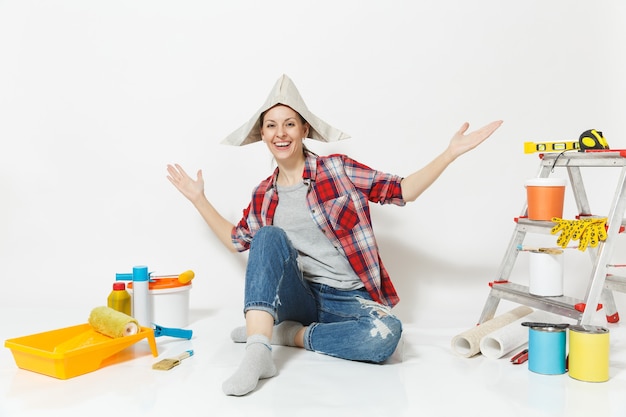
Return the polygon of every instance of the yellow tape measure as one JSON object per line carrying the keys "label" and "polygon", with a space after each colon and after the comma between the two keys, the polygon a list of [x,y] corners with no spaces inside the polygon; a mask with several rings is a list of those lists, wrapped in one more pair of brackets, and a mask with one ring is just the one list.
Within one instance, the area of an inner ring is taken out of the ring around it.
{"label": "yellow tape measure", "polygon": [[606,140],[603,136],[602,132],[595,129],[591,129],[586,131],[581,134],[579,139],[581,150],[590,149],[609,149],[609,146]]}
{"label": "yellow tape measure", "polygon": [[524,142],[524,153],[528,154],[538,152],[560,152],[572,150],[580,150],[580,145],[579,141],[568,141],[564,142]]}
{"label": "yellow tape measure", "polygon": [[547,152],[561,152],[575,150],[584,151],[588,149],[609,149],[609,146],[601,131],[594,129],[590,129],[581,134],[578,141],[546,142],[524,142],[524,153]]}

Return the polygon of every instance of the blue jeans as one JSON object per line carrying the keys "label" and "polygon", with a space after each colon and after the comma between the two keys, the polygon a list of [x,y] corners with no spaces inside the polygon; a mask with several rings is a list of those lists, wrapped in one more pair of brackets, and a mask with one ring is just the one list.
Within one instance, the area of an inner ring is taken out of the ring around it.
{"label": "blue jeans", "polygon": [[336,289],[326,285],[308,282],[304,279],[297,262],[297,252],[282,229],[272,226],[265,226],[257,232],[251,244],[246,274],[244,313],[250,310],[259,310],[267,312],[273,316],[276,324],[286,320],[296,321],[308,326],[304,335],[304,345],[306,349],[336,357],[352,360],[378,363],[384,361],[394,352],[401,337],[402,327],[400,320],[393,315],[389,308],[374,301],[364,288],[350,291]]}

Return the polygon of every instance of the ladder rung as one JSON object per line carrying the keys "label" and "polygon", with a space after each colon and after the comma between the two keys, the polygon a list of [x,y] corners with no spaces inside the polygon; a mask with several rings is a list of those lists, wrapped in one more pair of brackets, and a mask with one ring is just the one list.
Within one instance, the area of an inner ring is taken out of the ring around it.
{"label": "ladder rung", "polygon": [[528,287],[511,282],[494,282],[491,286],[491,295],[496,297],[543,310],[578,320],[582,313],[576,309],[576,305],[580,304],[584,301],[567,296],[553,297],[543,297],[530,294]]}
{"label": "ladder rung", "polygon": [[525,217],[518,217],[514,219],[517,224],[518,230],[526,232],[535,233],[550,233],[551,229],[555,226],[555,223],[551,221],[545,221],[531,220]]}
{"label": "ladder rung", "polygon": [[614,150],[603,152],[566,152],[557,154],[555,153],[542,154],[542,165],[552,167],[554,166],[561,167],[573,166],[578,167],[621,167],[626,166],[626,157],[623,156],[626,154],[623,150]]}
{"label": "ladder rung", "polygon": [[[540,233],[551,232],[551,230],[555,225],[555,223],[551,221],[545,221],[531,220],[526,217],[517,217],[513,219],[518,224],[518,230],[526,232],[535,233]],[[623,233],[626,229],[626,217],[622,221],[618,232]],[[587,218],[600,217],[602,216],[580,215],[579,214],[578,218]]]}

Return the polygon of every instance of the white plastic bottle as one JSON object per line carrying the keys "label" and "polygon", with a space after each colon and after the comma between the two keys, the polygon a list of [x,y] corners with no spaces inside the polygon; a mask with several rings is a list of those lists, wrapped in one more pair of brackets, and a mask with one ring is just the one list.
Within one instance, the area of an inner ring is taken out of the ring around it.
{"label": "white plastic bottle", "polygon": [[147,266],[134,266],[132,277],[133,285],[132,308],[132,315],[138,322],[141,326],[152,328],[152,310],[151,299],[149,295],[149,274]]}

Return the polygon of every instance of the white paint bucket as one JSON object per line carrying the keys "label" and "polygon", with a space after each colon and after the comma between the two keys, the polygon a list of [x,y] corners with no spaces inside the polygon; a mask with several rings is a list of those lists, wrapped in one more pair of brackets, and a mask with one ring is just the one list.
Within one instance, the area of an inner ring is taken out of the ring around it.
{"label": "white paint bucket", "polygon": [[539,252],[529,252],[529,293],[538,296],[563,296],[563,254],[554,254]]}
{"label": "white paint bucket", "polygon": [[[149,284],[149,297],[151,298],[152,310],[152,322],[162,327],[183,328],[189,324],[189,294],[192,287],[191,282],[184,283],[180,283],[177,278],[161,278],[152,280]],[[129,287],[128,291],[132,294],[132,283],[129,283]]]}

